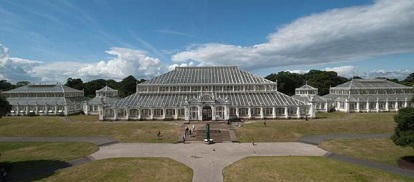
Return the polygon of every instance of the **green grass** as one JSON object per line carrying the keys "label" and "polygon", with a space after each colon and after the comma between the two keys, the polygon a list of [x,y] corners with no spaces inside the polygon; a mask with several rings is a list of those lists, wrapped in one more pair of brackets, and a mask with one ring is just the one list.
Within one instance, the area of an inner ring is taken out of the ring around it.
{"label": "green grass", "polygon": [[193,171],[188,167],[174,160],[167,158],[115,158],[113,159],[108,159],[95,161],[81,165],[61,170],[56,174],[48,178],[44,179],[40,181],[58,181],[62,182],[85,181],[131,181],[154,182],[192,182]]}
{"label": "green grass", "polygon": [[226,167],[223,172],[225,182],[256,181],[264,182],[283,181],[342,181],[346,182],[351,181],[382,181],[386,182],[391,181],[413,181],[413,179],[403,176],[401,176],[370,168],[355,165],[343,162],[320,157],[249,157],[241,160]]}
{"label": "green grass", "polygon": [[[81,115],[79,116],[70,116],[69,119],[73,122],[65,122],[61,117],[43,117],[39,116],[35,117],[3,117],[0,121],[0,136],[41,136],[45,137],[52,136],[107,136],[112,137],[121,142],[157,142],[155,143],[166,142],[170,143],[177,141],[180,133],[180,128],[178,122],[146,122],[142,121],[138,122],[103,122],[93,121],[93,116],[85,116]],[[158,141],[157,137],[158,130],[164,137]]]}
{"label": "green grass", "polygon": [[398,166],[397,161],[400,157],[407,156],[413,156],[414,152],[413,148],[408,147],[404,148],[397,146],[389,139],[336,139],[322,142],[319,146],[324,149],[328,151],[353,157],[357,158],[395,166]]}
{"label": "green grass", "polygon": [[0,154],[1,152],[0,161],[1,165],[8,165],[11,167],[11,171],[9,173],[10,176],[15,177],[26,172],[41,168],[41,167],[57,165],[66,163],[68,161],[83,157],[97,151],[98,147],[94,144],[89,143],[73,142],[50,143],[40,142],[0,142]]}
{"label": "green grass", "polygon": [[252,138],[259,142],[295,141],[306,135],[332,134],[349,133],[392,133],[396,125],[393,119],[394,113],[355,113],[351,114],[339,113],[327,113],[324,119],[312,119],[308,121],[302,120],[267,120],[267,127],[264,127],[262,121],[246,123],[243,127],[235,129],[241,142],[250,142]]}

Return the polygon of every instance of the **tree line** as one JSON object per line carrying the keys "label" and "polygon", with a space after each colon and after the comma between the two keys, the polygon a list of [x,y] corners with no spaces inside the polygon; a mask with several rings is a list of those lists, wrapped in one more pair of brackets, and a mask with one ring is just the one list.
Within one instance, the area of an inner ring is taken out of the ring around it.
{"label": "tree line", "polygon": [[[282,71],[278,73],[273,73],[265,77],[267,79],[278,83],[278,91],[291,96],[295,94],[295,89],[302,86],[307,83],[309,85],[313,87],[318,88],[319,95],[325,95],[329,93],[329,89],[336,86],[344,83],[351,80],[347,78],[339,76],[336,72],[332,71],[311,70],[307,73],[301,74],[297,73],[293,73],[285,71]],[[377,77],[377,79],[384,79],[401,84],[412,87],[414,84],[414,73],[409,74],[404,80],[399,81],[398,79],[389,79],[385,77]],[[361,77],[355,76],[354,79],[362,79]]]}
{"label": "tree line", "polygon": [[[297,73],[293,73],[286,71],[282,71],[277,73],[273,73],[265,77],[267,79],[278,83],[278,91],[288,95],[295,95],[295,88],[301,87],[306,83],[318,89],[319,95],[324,95],[329,93],[329,88],[336,86],[351,80],[347,78],[339,76],[336,72],[332,71],[311,70],[307,73],[301,74]],[[125,97],[136,92],[136,84],[144,82],[144,79],[137,80],[134,76],[130,75],[118,82],[112,79],[105,80],[103,79],[97,79],[86,82],[84,82],[79,78],[68,78],[65,85],[79,90],[84,90],[85,96],[93,98],[95,95],[95,91],[107,86],[118,90],[120,97]],[[0,90],[5,91],[29,84],[31,83],[27,81],[21,81],[14,84],[7,82],[7,80],[0,80]],[[414,84],[414,73],[412,73],[402,80],[394,79],[389,79],[385,77],[377,77],[380,79],[384,79],[412,87]],[[362,79],[361,77],[355,76],[354,78]]]}
{"label": "tree line", "polygon": [[[118,92],[120,97],[125,97],[132,94],[136,92],[136,84],[141,83],[145,81],[144,79],[137,80],[134,76],[130,75],[119,82],[112,79],[105,80],[103,79],[97,79],[86,82],[84,82],[79,78],[68,78],[64,85],[80,90],[83,90],[85,96],[92,98],[95,96],[95,91],[107,86],[112,88],[118,90]],[[9,83],[7,80],[0,80],[0,91],[6,91],[30,84],[30,82],[26,81],[21,81],[14,84]]]}

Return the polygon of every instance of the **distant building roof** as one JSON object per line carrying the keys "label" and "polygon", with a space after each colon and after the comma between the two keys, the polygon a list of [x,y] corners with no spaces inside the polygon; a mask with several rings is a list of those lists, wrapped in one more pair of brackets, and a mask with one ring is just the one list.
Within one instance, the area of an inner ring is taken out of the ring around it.
{"label": "distant building roof", "polygon": [[352,79],[352,80],[332,88],[330,89],[334,89],[338,88],[340,89],[344,88],[363,89],[369,89],[374,88],[372,89],[379,88],[377,89],[393,88],[412,88],[407,86],[393,82],[383,79]]}
{"label": "distant building roof", "polygon": [[153,85],[164,84],[170,85],[183,84],[195,84],[199,85],[206,84],[217,84],[221,85],[226,84],[264,84],[275,83],[266,79],[258,77],[253,74],[240,69],[236,66],[208,66],[204,67],[177,67],[173,70],[140,84],[144,85],[151,84]]}
{"label": "distant building roof", "polygon": [[300,87],[295,89],[296,90],[316,90],[317,92],[318,89],[311,86],[307,84],[304,85]]}
{"label": "distant building roof", "polygon": [[114,92],[118,91],[107,86],[106,86],[104,87],[103,88],[96,91],[97,92]]}
{"label": "distant building roof", "polygon": [[44,85],[40,85],[30,84],[32,85],[28,85],[22,86],[2,93],[59,93],[78,92],[84,92],[64,85],[59,84],[55,85],[46,84]]}

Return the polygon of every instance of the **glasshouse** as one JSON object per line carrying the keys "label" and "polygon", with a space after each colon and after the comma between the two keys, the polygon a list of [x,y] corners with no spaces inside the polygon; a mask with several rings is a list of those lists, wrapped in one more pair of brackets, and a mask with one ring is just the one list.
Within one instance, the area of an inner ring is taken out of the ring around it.
{"label": "glasshouse", "polygon": [[197,120],[201,121],[206,120],[227,120],[232,117],[247,118],[294,118],[315,117],[315,110],[310,106],[298,100],[277,91],[277,83],[258,77],[235,66],[213,66],[209,67],[177,67],[173,70],[147,81],[137,85],[137,92],[116,102],[110,106],[101,106],[103,111],[99,113],[99,120],[159,120],[168,119]]}
{"label": "glasshouse", "polygon": [[84,92],[64,85],[58,84],[30,84],[32,85],[27,85],[14,89],[1,93],[6,96],[8,101],[12,107],[9,115],[66,115],[70,114],[79,113],[83,110],[82,104],[86,99],[84,96]]}
{"label": "glasshouse", "polygon": [[101,89],[95,91],[96,95],[96,96],[90,100],[89,101],[85,101],[84,106],[84,114],[89,115],[98,115],[100,110],[98,110],[103,108],[98,106],[102,105],[103,106],[107,106],[111,105],[117,101],[121,99],[118,95],[118,90],[113,89],[107,86],[106,86]]}
{"label": "glasshouse", "polygon": [[352,80],[338,86],[330,88],[330,93],[323,96],[331,105],[335,110],[343,112],[380,112],[397,111],[401,108],[410,107],[411,103],[411,99],[413,96],[413,88],[396,83],[383,79],[363,80],[365,79],[352,79]]}

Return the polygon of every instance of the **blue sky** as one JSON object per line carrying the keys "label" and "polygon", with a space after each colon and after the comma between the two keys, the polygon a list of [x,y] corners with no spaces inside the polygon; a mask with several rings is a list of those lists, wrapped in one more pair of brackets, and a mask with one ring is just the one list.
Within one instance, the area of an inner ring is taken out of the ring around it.
{"label": "blue sky", "polygon": [[148,79],[166,72],[176,66],[231,65],[237,65],[260,76],[264,76],[281,71],[304,73],[312,69],[329,70],[337,71],[341,76],[349,77],[356,75],[368,78],[383,76],[402,79],[414,71],[414,1],[410,0],[328,0],[314,0],[310,1],[296,0],[238,0],[184,1],[138,0],[134,1],[86,0],[59,1],[37,0],[0,0],[0,79],[6,79],[12,82],[27,80],[33,82],[65,82],[68,77],[79,78],[85,81],[98,78],[119,80],[131,74],[140,79]]}

